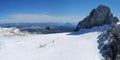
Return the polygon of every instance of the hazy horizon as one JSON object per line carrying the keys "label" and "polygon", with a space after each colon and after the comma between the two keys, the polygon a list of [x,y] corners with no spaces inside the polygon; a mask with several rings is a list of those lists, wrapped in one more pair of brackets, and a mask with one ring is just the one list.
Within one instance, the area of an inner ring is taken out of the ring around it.
{"label": "hazy horizon", "polygon": [[63,23],[61,22],[78,23],[80,21],[90,13],[92,9],[93,9],[100,5],[104,5],[110,7],[111,10],[113,14],[117,16],[119,19],[120,13],[119,15],[120,11],[119,7],[120,5],[119,3],[120,1],[116,0],[112,1],[114,0],[91,0],[93,1],[87,0],[0,0],[0,23],[36,23],[53,22],[58,22]]}

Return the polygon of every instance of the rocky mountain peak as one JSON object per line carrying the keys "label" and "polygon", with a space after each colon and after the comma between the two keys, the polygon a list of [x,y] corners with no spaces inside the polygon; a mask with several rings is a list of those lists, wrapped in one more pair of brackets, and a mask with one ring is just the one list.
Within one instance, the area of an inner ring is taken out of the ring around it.
{"label": "rocky mountain peak", "polygon": [[80,29],[88,29],[93,27],[96,26],[109,25],[114,24],[120,20],[116,17],[115,18],[111,12],[110,8],[106,6],[102,5],[99,5],[99,6],[91,11],[90,14],[81,21],[79,22],[77,27],[76,30],[77,31]]}
{"label": "rocky mountain peak", "polygon": [[110,13],[110,8],[106,6],[102,5],[99,5],[96,9],[99,11],[109,11]]}

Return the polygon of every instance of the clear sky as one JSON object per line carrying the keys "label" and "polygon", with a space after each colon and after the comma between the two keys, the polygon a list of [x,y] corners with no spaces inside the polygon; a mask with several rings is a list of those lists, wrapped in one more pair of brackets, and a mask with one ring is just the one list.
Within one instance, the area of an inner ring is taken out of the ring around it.
{"label": "clear sky", "polygon": [[102,4],[103,5],[109,6],[110,7],[112,12],[118,17],[120,17],[120,0],[0,0],[0,23],[10,23],[14,22],[18,23],[23,22],[77,22],[81,20],[90,13],[92,9],[97,7],[97,6]]}

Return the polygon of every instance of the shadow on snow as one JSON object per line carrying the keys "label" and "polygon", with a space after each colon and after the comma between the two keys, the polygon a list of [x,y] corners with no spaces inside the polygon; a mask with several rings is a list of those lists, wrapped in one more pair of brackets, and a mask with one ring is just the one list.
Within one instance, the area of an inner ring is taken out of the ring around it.
{"label": "shadow on snow", "polygon": [[94,27],[90,29],[79,29],[81,30],[74,32],[70,32],[72,33],[66,35],[78,35],[87,33],[94,32],[102,32],[110,28],[110,26],[106,25],[102,26]]}

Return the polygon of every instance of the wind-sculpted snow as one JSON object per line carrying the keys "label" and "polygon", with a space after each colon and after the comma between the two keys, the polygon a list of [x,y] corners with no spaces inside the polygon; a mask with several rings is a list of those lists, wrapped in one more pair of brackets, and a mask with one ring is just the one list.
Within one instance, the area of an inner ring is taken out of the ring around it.
{"label": "wind-sculpted snow", "polygon": [[103,33],[98,37],[99,41],[98,39],[99,46],[98,47],[100,50],[100,52],[105,59],[106,60],[119,60],[120,58],[120,25],[116,25],[114,26],[110,29]]}
{"label": "wind-sculpted snow", "polygon": [[0,36],[23,36],[29,34],[28,32],[22,32],[17,28],[13,27],[9,28],[4,28],[0,27]]}
{"label": "wind-sculpted snow", "polygon": [[99,6],[95,9],[92,10],[90,14],[81,21],[79,22],[77,27],[76,30],[77,31],[81,29],[87,29],[97,26],[109,25],[114,24],[120,20],[116,17],[112,15],[114,14],[112,14],[109,7],[102,5],[101,5]]}

